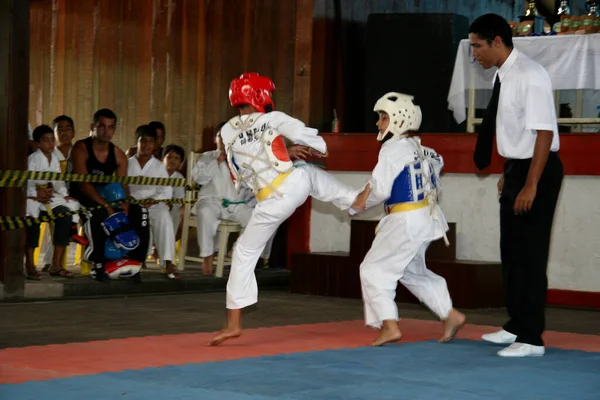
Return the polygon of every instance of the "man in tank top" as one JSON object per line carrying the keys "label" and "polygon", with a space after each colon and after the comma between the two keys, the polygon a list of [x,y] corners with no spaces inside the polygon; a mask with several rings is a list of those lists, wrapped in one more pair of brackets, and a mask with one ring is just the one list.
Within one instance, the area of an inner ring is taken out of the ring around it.
{"label": "man in tank top", "polygon": [[[100,280],[108,279],[105,268],[108,261],[105,255],[105,244],[107,236],[102,225],[105,220],[116,212],[123,211],[127,214],[131,226],[139,238],[139,245],[127,254],[127,258],[142,263],[147,255],[149,236],[148,216],[145,208],[135,204],[124,203],[119,208],[107,207],[108,203],[99,193],[106,184],[98,183],[71,183],[71,195],[80,201],[82,207],[90,207],[101,205],[106,207],[84,213],[84,230],[90,242],[83,257],[93,265],[91,276],[95,279]],[[123,151],[111,142],[116,130],[117,118],[113,111],[105,108],[95,112],[89,138],[76,142],[71,153],[73,172],[77,174],[127,176],[128,161]],[[124,184],[125,193],[129,196],[128,185]]]}

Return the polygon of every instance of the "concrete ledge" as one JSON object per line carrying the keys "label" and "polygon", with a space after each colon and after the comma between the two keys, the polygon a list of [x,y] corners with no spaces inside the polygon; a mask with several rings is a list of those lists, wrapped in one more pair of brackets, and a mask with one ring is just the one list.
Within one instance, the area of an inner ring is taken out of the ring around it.
{"label": "concrete ledge", "polygon": [[63,297],[64,293],[64,284],[59,282],[44,283],[40,282],[26,282],[24,295],[25,299],[48,299],[59,298]]}
{"label": "concrete ledge", "polygon": [[[186,292],[192,291],[197,292],[225,291],[228,277],[221,278],[207,277],[198,272],[183,271],[179,280],[168,280],[160,272],[144,270],[142,274],[142,281],[137,283],[125,280],[119,281],[111,281],[107,283],[94,281],[91,277],[78,275],[71,279],[57,278],[52,278],[43,273],[42,281],[37,282],[26,281],[24,299],[5,299],[3,295],[3,286],[0,285],[0,299],[4,301],[35,300],[47,300],[109,296],[118,296]],[[267,269],[256,272],[259,289],[290,289],[290,272],[285,269]]]}

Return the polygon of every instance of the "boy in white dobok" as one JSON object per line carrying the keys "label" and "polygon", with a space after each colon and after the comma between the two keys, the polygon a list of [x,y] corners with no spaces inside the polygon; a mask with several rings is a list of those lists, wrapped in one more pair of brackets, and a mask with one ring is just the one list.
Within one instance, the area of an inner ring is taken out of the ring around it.
{"label": "boy in white dobok", "polygon": [[241,309],[257,303],[258,291],[254,270],[257,261],[267,242],[279,226],[284,221],[311,196],[323,201],[332,202],[343,211],[349,209],[358,191],[343,185],[327,173],[312,167],[295,167],[287,151],[284,136],[293,143],[309,147],[322,156],[327,156],[326,144],[316,129],[308,128],[300,121],[281,112],[274,111],[271,93],[276,88],[269,78],[260,76],[256,73],[246,73],[231,82],[229,97],[232,106],[239,109],[240,115],[231,119],[221,130],[220,136],[226,153],[229,168],[235,180],[236,188],[242,185],[251,189],[258,202],[245,229],[239,237],[233,251],[231,271],[228,279],[226,304],[228,311],[227,325],[208,343],[215,346],[225,340],[241,336]]}
{"label": "boy in white dobok", "polygon": [[[169,178],[176,179],[183,179],[184,177],[179,171],[180,168],[185,158],[185,152],[183,148],[177,145],[170,144],[165,148],[163,162],[167,170]],[[184,214],[184,209],[183,204],[171,204],[169,207],[176,240],[178,240],[181,224]],[[175,199],[185,199],[185,188],[180,186],[174,187],[171,188],[173,193],[172,198]]]}
{"label": "boy in white dobok", "polygon": [[[203,260],[202,270],[204,275],[212,275],[214,256],[218,251],[218,246],[215,240],[221,220],[228,220],[238,223],[243,229],[247,226],[252,214],[256,201],[250,189],[242,188],[238,191],[234,186],[227,162],[225,151],[219,138],[220,130],[227,122],[223,122],[216,127],[214,134],[214,140],[218,150],[206,151],[201,155],[193,169],[192,178],[197,184],[202,185],[198,197],[198,201],[194,206],[197,222],[197,236],[200,252],[200,256]],[[273,239],[273,235],[267,243],[261,255],[264,265],[270,256]]]}
{"label": "boy in white dobok", "polygon": [[[161,268],[166,269],[166,278],[171,279],[179,279],[180,277],[173,263],[175,250],[175,235],[173,223],[168,205],[164,202],[155,202],[159,200],[170,200],[173,196],[173,188],[169,186],[140,185],[129,184],[130,196],[141,201],[148,211],[152,238],[156,246],[161,264]],[[127,175],[133,177],[169,178],[169,174],[164,164],[158,159],[153,154],[157,137],[157,131],[149,125],[141,125],[136,129],[137,145],[137,153],[128,159]]]}
{"label": "boy in white dobok", "polygon": [[422,116],[420,108],[412,103],[413,96],[391,92],[379,99],[373,108],[379,115],[377,140],[383,142],[372,176],[350,210],[351,215],[384,202],[386,216],[381,219],[372,245],[360,267],[360,273],[366,325],[379,329],[380,333],[372,345],[377,346],[401,340],[402,334],[398,326],[398,309],[394,301],[398,280],[445,323],[440,343],[450,341],[465,322],[465,316],[453,308],[445,279],[426,269],[425,254],[430,242],[443,237],[447,244],[446,232],[448,228],[444,215],[437,202],[439,191],[439,176],[444,160],[432,149],[421,146],[419,137],[411,137],[407,132],[419,130]]}

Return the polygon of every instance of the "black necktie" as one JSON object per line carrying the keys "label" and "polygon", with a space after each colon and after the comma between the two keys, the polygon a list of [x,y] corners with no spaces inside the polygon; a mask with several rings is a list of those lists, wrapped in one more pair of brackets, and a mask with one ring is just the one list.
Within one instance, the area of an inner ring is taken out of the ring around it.
{"label": "black necktie", "polygon": [[500,80],[497,74],[493,89],[493,93],[483,117],[483,120],[479,130],[473,159],[478,169],[481,170],[485,168],[491,164],[491,160],[494,136],[496,129],[496,119],[500,90]]}

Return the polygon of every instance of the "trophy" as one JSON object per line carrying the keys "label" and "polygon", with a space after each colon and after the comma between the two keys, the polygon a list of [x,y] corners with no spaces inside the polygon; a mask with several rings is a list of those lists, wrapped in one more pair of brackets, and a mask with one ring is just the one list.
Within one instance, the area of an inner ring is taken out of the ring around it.
{"label": "trophy", "polygon": [[525,14],[526,17],[530,17],[531,18],[539,16],[538,10],[537,9],[535,5],[535,0],[528,0],[528,5]]}
{"label": "trophy", "polygon": [[567,0],[562,0],[560,3],[560,5],[558,10],[557,15],[561,16],[562,15],[569,15],[571,14],[571,10],[570,8]]}
{"label": "trophy", "polygon": [[525,15],[519,17],[521,23],[528,21],[532,21],[531,26],[530,24],[531,30],[530,35],[537,36],[544,34],[544,26],[545,18],[539,15],[539,13],[535,4],[535,0],[528,0],[527,7],[525,11]]}

